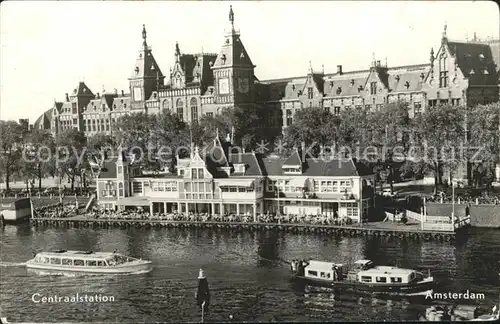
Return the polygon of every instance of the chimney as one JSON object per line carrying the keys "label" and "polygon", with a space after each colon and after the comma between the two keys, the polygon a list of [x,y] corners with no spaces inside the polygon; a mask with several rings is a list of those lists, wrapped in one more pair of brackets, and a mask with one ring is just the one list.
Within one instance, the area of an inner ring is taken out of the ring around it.
{"label": "chimney", "polygon": [[66,102],[69,102],[69,97],[68,93],[65,94],[66,100]]}
{"label": "chimney", "polygon": [[342,65],[337,65],[337,73],[341,75],[343,74],[342,67]]}
{"label": "chimney", "polygon": [[114,94],[117,95],[118,95],[118,92],[116,88],[114,90]]}
{"label": "chimney", "polygon": [[377,64],[376,62],[377,67],[380,67],[381,66],[380,61],[381,60],[377,60]]}
{"label": "chimney", "polygon": [[121,90],[121,94],[123,98],[125,95],[124,94],[124,90]]}
{"label": "chimney", "polygon": [[96,99],[99,99],[100,98],[100,94],[98,93],[96,93]]}

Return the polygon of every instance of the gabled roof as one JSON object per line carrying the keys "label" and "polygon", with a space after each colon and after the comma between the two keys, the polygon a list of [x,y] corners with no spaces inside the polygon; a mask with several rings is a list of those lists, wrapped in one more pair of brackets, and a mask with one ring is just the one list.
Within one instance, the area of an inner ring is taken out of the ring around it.
{"label": "gabled roof", "polygon": [[245,164],[245,172],[242,174],[234,172],[231,176],[262,176],[263,174],[255,153],[251,152],[252,153],[230,153],[230,160],[231,164]]}
{"label": "gabled roof", "polygon": [[164,78],[164,77],[152,53],[151,48],[143,45],[143,47],[139,53],[135,66],[131,74],[131,79],[136,78],[145,78],[154,79],[159,78],[162,83]]}
{"label": "gabled roof", "polygon": [[[367,169],[357,165],[352,159],[334,159],[330,160],[307,157],[303,165],[303,169],[302,176],[314,176],[318,177],[323,176],[334,176],[341,177],[360,176],[372,174],[372,172],[367,173]],[[282,167],[287,159],[280,157],[270,157],[262,159],[265,167],[265,175],[284,175]]]}
{"label": "gabled roof", "polygon": [[302,164],[302,163],[298,150],[295,150],[292,154],[283,164],[283,165],[296,166],[296,165],[301,166]]}
{"label": "gabled roof", "polygon": [[225,41],[223,46],[213,65],[213,68],[218,68],[232,66],[254,67],[254,66],[240,38],[240,35],[234,29],[230,34],[225,37]]}
{"label": "gabled roof", "polygon": [[50,129],[50,124],[52,117],[52,113],[55,108],[51,108],[46,111],[40,116],[37,119],[34,124],[34,128],[43,129]]}
{"label": "gabled roof", "polygon": [[485,44],[456,42],[448,41],[447,43],[450,54],[454,56],[458,65],[465,77],[469,78],[469,84],[473,85],[496,84],[497,82],[496,71],[492,54],[492,50],[489,45]]}
{"label": "gabled roof", "polygon": [[84,82],[79,82],[78,86],[74,90],[72,94],[72,96],[91,96],[93,97],[94,95],[90,89],[91,88],[88,88]]}

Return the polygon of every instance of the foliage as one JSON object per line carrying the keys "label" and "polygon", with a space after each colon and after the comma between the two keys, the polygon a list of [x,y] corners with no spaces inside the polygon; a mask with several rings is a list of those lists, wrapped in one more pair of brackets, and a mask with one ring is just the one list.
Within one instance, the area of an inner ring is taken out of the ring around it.
{"label": "foliage", "polygon": [[0,168],[5,178],[6,185],[6,189],[9,190],[10,181],[13,174],[20,171],[21,164],[18,162],[22,160],[23,140],[23,130],[21,125],[14,121],[6,121],[0,120]]}
{"label": "foliage", "polygon": [[25,134],[25,143],[22,162],[21,160],[22,171],[23,175],[29,179],[38,179],[38,188],[41,189],[42,183],[42,179],[47,175],[54,176],[56,172],[54,155],[55,151],[55,146],[54,139],[50,133],[46,130],[34,128],[30,133]]}
{"label": "foliage", "polygon": [[86,170],[87,150],[86,144],[87,144],[86,138],[83,133],[75,129],[69,129],[57,135],[55,140],[56,148],[56,166],[57,173],[61,179],[65,176],[69,179],[71,186],[71,190],[74,190],[75,181],[76,177],[82,177],[82,172]]}

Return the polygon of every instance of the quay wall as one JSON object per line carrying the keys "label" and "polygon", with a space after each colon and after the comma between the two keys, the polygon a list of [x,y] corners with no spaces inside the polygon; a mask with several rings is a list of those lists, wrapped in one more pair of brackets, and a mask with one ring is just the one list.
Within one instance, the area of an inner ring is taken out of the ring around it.
{"label": "quay wall", "polygon": [[[478,204],[480,205],[471,204],[470,208],[471,226],[475,227],[496,228],[500,228],[500,205]],[[427,215],[432,216],[446,216],[451,215],[453,207],[451,203],[427,203]],[[455,204],[455,215],[460,216],[465,216],[465,204]]]}
{"label": "quay wall", "polygon": [[455,232],[451,231],[423,230],[419,228],[388,228],[381,226],[366,226],[358,224],[348,225],[332,225],[285,223],[239,222],[203,221],[187,221],[139,219],[88,219],[66,218],[32,218],[30,221],[33,226],[80,227],[106,228],[111,227],[125,228],[129,227],[140,228],[181,228],[200,229],[204,228],[223,229],[237,231],[247,230],[252,231],[271,230],[294,233],[311,233],[341,236],[353,236],[382,237],[387,239],[420,240],[428,241],[432,240],[449,242],[455,240],[456,236],[467,235],[467,230]]}

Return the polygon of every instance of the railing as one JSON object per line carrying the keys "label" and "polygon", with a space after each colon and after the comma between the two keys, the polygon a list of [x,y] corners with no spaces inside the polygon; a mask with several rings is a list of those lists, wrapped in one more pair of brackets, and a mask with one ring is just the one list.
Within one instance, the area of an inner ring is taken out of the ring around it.
{"label": "railing", "polygon": [[450,223],[447,224],[443,223],[423,223],[422,225],[422,229],[426,231],[445,231],[454,232],[454,226]]}
{"label": "railing", "polygon": [[406,210],[406,216],[408,219],[412,219],[417,221],[420,222],[422,221],[422,217],[424,217],[419,213],[418,213],[408,210]]}

